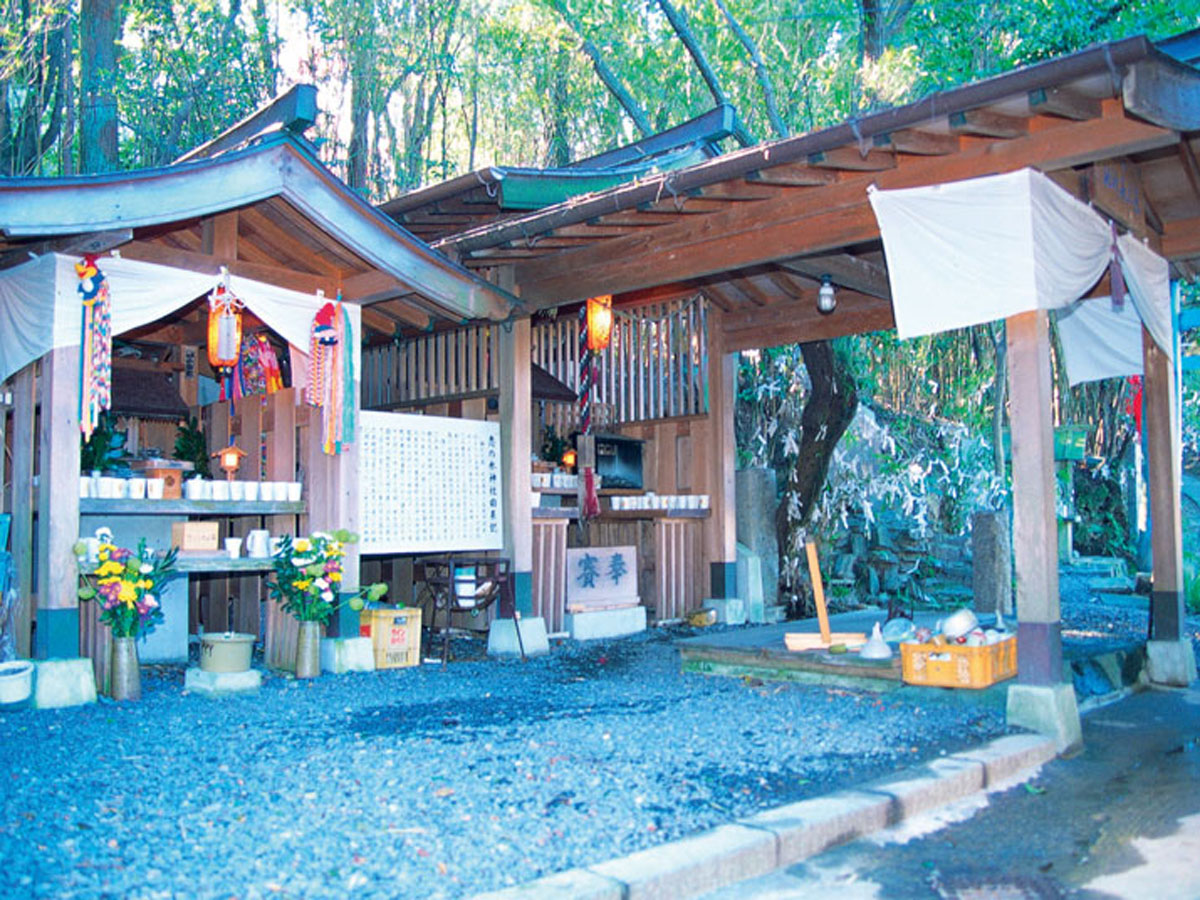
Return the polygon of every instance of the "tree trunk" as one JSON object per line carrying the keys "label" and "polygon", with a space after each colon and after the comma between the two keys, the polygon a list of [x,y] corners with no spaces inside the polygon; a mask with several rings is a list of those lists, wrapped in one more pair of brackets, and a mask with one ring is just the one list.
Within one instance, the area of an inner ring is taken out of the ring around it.
{"label": "tree trunk", "polygon": [[550,100],[551,118],[548,138],[547,159],[548,166],[560,168],[568,166],[571,161],[571,149],[568,125],[569,114],[568,105],[568,90],[569,58],[565,50],[561,48],[556,55]]}
{"label": "tree trunk", "polygon": [[857,391],[844,352],[827,340],[800,344],[801,353],[811,382],[811,392],[802,414],[799,446],[794,465],[788,474],[784,502],[780,504],[776,524],[779,537],[781,584],[796,594],[799,588],[796,567],[788,564],[789,558],[799,559],[803,550],[804,532],[816,508],[837,443],[853,419],[858,403]]}
{"label": "tree trunk", "polygon": [[583,36],[581,25],[570,13],[563,0],[554,0],[554,8],[580,39],[582,50],[592,62],[594,70],[606,88],[634,123],[643,137],[652,135],[655,131],[644,109],[638,104],[606,62],[597,47],[589,40]]}
{"label": "tree trunk", "polygon": [[757,45],[733,15],[724,0],[715,0],[718,7],[724,15],[728,23],[750,58],[763,93],[768,118],[777,136],[781,138],[787,137],[789,132],[779,112],[774,87],[770,74]]}
{"label": "tree trunk", "polygon": [[81,74],[80,118],[80,170],[86,174],[113,171],[119,167],[116,88],[118,42],[122,33],[120,0],[81,0],[80,40]]}
{"label": "tree trunk", "polygon": [[353,189],[365,193],[367,188],[369,112],[370,108],[370,92],[366,83],[367,77],[364,68],[369,70],[371,64],[354,54],[351,75],[351,130],[347,155],[347,185]]}

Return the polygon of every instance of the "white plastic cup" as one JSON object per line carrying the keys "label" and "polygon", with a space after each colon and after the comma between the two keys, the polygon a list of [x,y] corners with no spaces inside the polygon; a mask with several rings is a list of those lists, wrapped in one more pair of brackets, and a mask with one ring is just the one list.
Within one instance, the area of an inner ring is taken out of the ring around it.
{"label": "white plastic cup", "polygon": [[302,494],[302,482],[288,482],[286,485],[286,491],[287,501],[294,503],[300,502]]}
{"label": "white plastic cup", "polygon": [[215,501],[227,501],[231,499],[230,482],[220,480],[211,482],[211,499]]}
{"label": "white plastic cup", "polygon": [[127,490],[129,499],[146,499],[147,483],[145,477],[132,477],[127,480]]}
{"label": "white plastic cup", "polygon": [[259,499],[260,489],[260,484],[256,481],[248,481],[243,483],[244,499],[250,502],[254,502]]}
{"label": "white plastic cup", "polygon": [[91,497],[92,487],[92,480],[90,476],[80,476],[79,495],[80,499],[86,499]]}
{"label": "white plastic cup", "polygon": [[262,501],[271,502],[275,501],[275,483],[265,481],[260,483],[259,488],[259,494]]}
{"label": "white plastic cup", "polygon": [[117,499],[124,499],[128,498],[128,481],[123,478],[112,478],[113,492],[113,497]]}
{"label": "white plastic cup", "polygon": [[228,483],[229,497],[231,501],[242,501],[244,498],[244,482],[238,481],[233,481]]}
{"label": "white plastic cup", "polygon": [[225,547],[228,554],[231,559],[235,559],[240,557],[242,538],[238,537],[227,537],[225,540]]}
{"label": "white plastic cup", "polygon": [[146,481],[146,495],[148,499],[153,499],[158,500],[163,498],[165,487],[165,478],[148,478]]}

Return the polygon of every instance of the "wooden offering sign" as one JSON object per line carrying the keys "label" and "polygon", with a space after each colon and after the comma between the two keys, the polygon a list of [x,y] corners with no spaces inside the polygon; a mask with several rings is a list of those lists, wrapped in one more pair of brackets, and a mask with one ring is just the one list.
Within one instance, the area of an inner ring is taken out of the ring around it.
{"label": "wooden offering sign", "polygon": [[619,609],[638,605],[637,568],[636,547],[631,546],[572,548],[567,550],[567,606],[569,612],[582,612],[606,609]]}

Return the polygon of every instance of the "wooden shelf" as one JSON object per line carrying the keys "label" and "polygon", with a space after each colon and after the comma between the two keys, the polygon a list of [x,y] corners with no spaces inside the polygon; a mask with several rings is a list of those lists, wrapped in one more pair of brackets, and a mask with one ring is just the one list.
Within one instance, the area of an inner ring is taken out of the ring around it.
{"label": "wooden shelf", "polygon": [[241,557],[234,559],[225,554],[206,555],[186,553],[180,553],[177,557],[175,569],[182,573],[264,572],[273,570],[273,560],[269,558],[253,558]]}
{"label": "wooden shelf", "polygon": [[673,519],[701,519],[708,518],[710,514],[710,509],[640,509],[638,510],[602,510],[600,518],[605,519],[627,520],[668,518]]}
{"label": "wooden shelf", "polygon": [[307,511],[305,502],[271,501],[222,501],[175,499],[149,500],[86,498],[80,500],[80,514],[203,516],[224,517],[250,515],[274,515],[303,514]]}
{"label": "wooden shelf", "polygon": [[579,506],[551,507],[543,507],[539,506],[532,509],[532,517],[535,519],[549,519],[554,518],[577,519],[579,516]]}

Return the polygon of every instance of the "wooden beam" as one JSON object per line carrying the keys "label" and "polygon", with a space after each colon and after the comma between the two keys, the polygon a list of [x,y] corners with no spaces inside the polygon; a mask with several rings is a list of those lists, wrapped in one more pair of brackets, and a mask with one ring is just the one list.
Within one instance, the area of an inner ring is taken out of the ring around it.
{"label": "wooden beam", "polygon": [[828,316],[817,312],[815,290],[790,302],[780,301],[766,308],[729,312],[723,318],[723,341],[730,352],[771,347],[890,329],[896,327],[890,302],[849,291],[838,291],[838,308]]}
{"label": "wooden beam", "polygon": [[706,554],[715,588],[720,587],[718,573],[726,574],[728,567],[736,567],[736,444],[734,423],[736,403],[736,350],[725,343],[724,313],[718,309],[709,312],[709,352],[708,356],[709,418],[711,425],[711,443],[705,455],[708,463],[705,481],[710,495],[710,515],[704,526]]}
{"label": "wooden beam", "polygon": [[292,260],[301,261],[307,266],[321,274],[337,277],[339,273],[338,267],[323,255],[318,248],[306,243],[294,234],[290,233],[256,208],[252,207],[241,212],[241,223],[249,232],[248,236],[258,236],[268,245],[267,250],[277,250],[287,254]]}
{"label": "wooden beam", "polygon": [[132,240],[133,234],[132,229],[114,229],[31,242],[0,253],[0,270],[7,269],[25,262],[32,258],[49,253],[58,253],[83,256],[90,254],[100,254],[122,245]]}
{"label": "wooden beam", "polygon": [[729,181],[706,186],[699,189],[700,195],[704,197],[717,198],[735,202],[756,201],[775,198],[780,193],[778,189],[768,185],[758,185],[742,181]]}
{"label": "wooden beam", "polygon": [[1200,256],[1200,217],[1193,218],[1164,223],[1164,230],[1161,247],[1161,253],[1168,259],[1172,261]]}
{"label": "wooden beam", "polygon": [[845,178],[819,188],[781,192],[779,198],[754,204],[739,204],[700,219],[688,218],[676,224],[611,239],[598,246],[562,252],[517,265],[517,278],[523,301],[533,307],[551,306],[599,293],[615,293],[833,250],[879,238],[878,226],[867,200],[867,186],[873,183],[884,189],[920,186],[1015,170],[1027,166],[1053,170],[1165,146],[1175,142],[1178,134],[1125,116],[1119,100],[1105,104],[1105,117],[1082,122],[1060,121],[1056,127],[1035,131],[1022,138],[998,142],[975,142],[956,156],[916,158],[895,169]]}
{"label": "wooden beam", "polygon": [[872,148],[863,153],[857,147],[844,146],[812,154],[807,158],[810,167],[854,171],[879,171],[896,167],[896,157],[894,153],[884,149]]}
{"label": "wooden beam", "polygon": [[983,108],[979,108],[951,114],[948,120],[951,133],[996,138],[1016,138],[1027,134],[1029,129],[1027,120],[1017,117],[999,113]]}
{"label": "wooden beam", "polygon": [[[501,457],[503,470],[504,512],[504,555],[509,559],[514,573],[532,573],[533,555],[532,536],[532,509],[529,501],[531,482],[530,456],[532,447],[531,340],[531,318],[525,317],[499,329],[497,366],[501,431]],[[531,597],[516,596],[517,609],[524,614],[532,614]]]}
{"label": "wooden beam", "polygon": [[147,241],[134,241],[122,248],[122,255],[127,258],[160,264],[217,276],[223,265],[231,273],[278,286],[307,293],[315,293],[319,288],[331,297],[336,295],[338,284],[334,279],[261,264],[250,263],[227,257],[215,256],[175,249]]}
{"label": "wooden beam", "polygon": [[1054,440],[1051,408],[1053,385],[1050,364],[1049,320],[1047,311],[1039,310],[1008,317],[1006,324],[1012,441],[1012,469],[1014,514],[1013,533],[1014,568],[1017,574],[1017,606],[1021,611],[1018,644],[1019,676],[1023,682],[1038,685],[1054,685],[1062,681],[1061,635],[1055,499]]}
{"label": "wooden beam", "polygon": [[1171,407],[1175,381],[1172,362],[1143,327],[1144,385],[1144,404],[1149,483],[1153,576],[1151,606],[1152,640],[1179,641],[1185,637],[1182,527],[1181,522],[1181,465],[1179,437]]}
{"label": "wooden beam", "polygon": [[13,582],[22,601],[17,623],[17,652],[20,657],[27,658],[32,655],[31,630],[35,599],[33,576],[34,543],[33,518],[34,506],[33,475],[35,470],[36,446],[37,362],[25,366],[12,378],[13,403],[11,498],[11,542],[13,562]]}
{"label": "wooden beam", "polygon": [[206,254],[236,260],[238,253],[238,225],[239,215],[237,209],[204,219],[201,223],[202,252]]}
{"label": "wooden beam", "polygon": [[827,254],[817,256],[796,258],[779,263],[784,269],[818,279],[827,273],[835,284],[872,296],[890,300],[890,285],[887,272],[883,267],[851,254]]}
{"label": "wooden beam", "polygon": [[1048,114],[1075,120],[1084,120],[1099,117],[1102,113],[1102,105],[1099,99],[1088,97],[1064,88],[1043,88],[1028,92],[1028,100],[1031,111],[1038,114]]}
{"label": "wooden beam", "polygon": [[828,185],[838,181],[837,171],[813,168],[803,163],[786,163],[746,174],[744,181],[754,185],[771,185],[787,187],[802,187]]}
{"label": "wooden beam", "polygon": [[895,132],[879,134],[874,137],[873,142],[876,147],[889,148],[896,152],[906,153],[912,155],[926,156],[931,155],[938,156],[956,153],[961,149],[961,142],[958,135],[914,129],[903,129]]}

